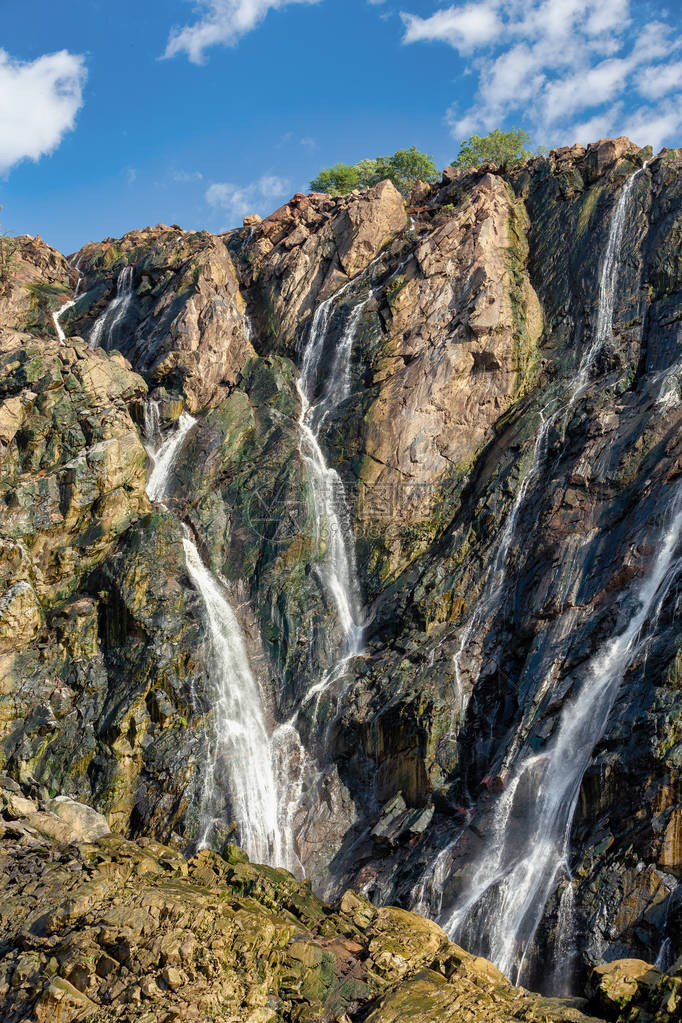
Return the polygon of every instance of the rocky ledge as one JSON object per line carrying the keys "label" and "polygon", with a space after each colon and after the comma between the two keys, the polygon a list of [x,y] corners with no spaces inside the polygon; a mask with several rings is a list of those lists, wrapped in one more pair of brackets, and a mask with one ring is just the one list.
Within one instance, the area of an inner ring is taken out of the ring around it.
{"label": "rocky ledge", "polygon": [[437,924],[394,907],[375,908],[364,896],[348,890],[334,911],[285,870],[253,865],[238,847],[227,845],[222,855],[205,849],[188,861],[176,851],[148,838],[134,842],[109,833],[104,817],[65,796],[42,805],[25,797],[13,782],[0,779],[0,1017],[7,1023],[29,1020],[157,1022],[215,1020],[273,1023],[278,1020],[389,1023],[400,1020],[493,1023],[513,1020],[574,1023],[590,1023],[582,1002],[544,999],[509,984],[495,966],[452,945]]}

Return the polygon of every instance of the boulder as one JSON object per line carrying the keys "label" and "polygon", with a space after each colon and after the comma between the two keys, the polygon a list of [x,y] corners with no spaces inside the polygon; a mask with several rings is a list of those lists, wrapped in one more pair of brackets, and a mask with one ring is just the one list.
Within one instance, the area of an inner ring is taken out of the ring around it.
{"label": "boulder", "polygon": [[48,807],[53,814],[70,825],[79,841],[88,842],[94,842],[110,833],[110,828],[105,817],[92,808],[65,796],[59,796],[49,801]]}
{"label": "boulder", "polygon": [[359,194],[356,200],[350,203],[333,224],[333,232],[342,269],[350,277],[354,277],[373,259],[388,240],[405,228],[407,221],[404,200],[393,184],[388,179]]}
{"label": "boulder", "polygon": [[594,1005],[610,1019],[617,1019],[620,1014],[630,1006],[646,999],[656,988],[662,976],[661,972],[646,962],[636,959],[624,959],[596,966],[588,978],[587,993]]}

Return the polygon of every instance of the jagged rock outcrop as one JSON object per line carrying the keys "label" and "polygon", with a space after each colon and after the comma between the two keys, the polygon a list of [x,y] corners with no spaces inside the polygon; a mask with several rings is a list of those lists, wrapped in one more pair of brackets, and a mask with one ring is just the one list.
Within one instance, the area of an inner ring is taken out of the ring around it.
{"label": "jagged rock outcrop", "polygon": [[[70,263],[31,241],[3,316],[19,333],[2,333],[8,366],[0,426],[6,499],[2,529],[7,576],[0,602],[6,649],[2,734],[4,768],[45,798],[67,791],[107,812],[115,832],[148,834],[186,848],[194,838],[192,812],[209,714],[204,614],[184,568],[181,521],[188,525],[204,559],[231,595],[264,696],[269,727],[294,719],[318,773],[302,795],[296,823],[301,859],[317,887],[331,893],[353,883],[378,903],[414,904],[445,921],[495,834],[495,814],[525,758],[552,751],[565,705],[584,687],[590,659],[632,621],[668,521],[682,462],[682,260],[682,157],[679,151],[650,152],[622,139],[555,151],[512,171],[446,172],[441,183],[414,193],[408,208],[389,183],[345,197],[297,196],[270,217],[218,238],[161,226],[85,247]],[[552,986],[548,961],[567,957],[573,974],[606,958],[678,956],[682,862],[680,659],[682,635],[673,587],[629,661],[580,786],[567,865],[556,876],[542,922],[526,955],[527,980]],[[318,364],[329,373],[341,346],[351,346],[346,390],[320,426],[320,448],[342,483],[367,620],[364,652],[341,663],[339,616],[320,573],[327,537],[317,535],[302,444],[297,370],[311,336],[323,320]],[[167,509],[151,507],[144,494],[143,399],[152,389],[168,432],[185,405],[198,419],[178,459]],[[579,367],[594,341],[603,300],[600,290],[613,216],[627,180],[632,186],[618,252],[610,330],[577,384]],[[108,322],[108,356],[73,338],[59,346],[50,317],[76,283],[76,267],[84,275],[77,302],[62,318],[65,333],[91,338],[98,319],[112,306],[122,270],[130,286]],[[520,840],[536,795],[533,777],[518,789],[510,841]],[[406,1013],[423,982],[417,976],[383,1002],[387,1020]],[[449,1013],[448,981],[428,979],[429,994]],[[491,938],[481,911],[476,949],[489,952]]]}
{"label": "jagged rock outcrop", "polygon": [[56,334],[51,312],[55,304],[59,306],[69,299],[75,282],[75,275],[69,266],[65,256],[42,241],[41,237],[19,236],[14,241],[10,267],[11,273],[0,289],[0,328],[23,331],[36,330],[51,335]]}
{"label": "jagged rock outcrop", "polygon": [[114,836],[85,841],[59,819],[0,788],[3,812],[0,818],[1,911],[0,916],[0,1010],[6,1023],[28,1020],[150,1021],[223,1019],[265,1023],[278,1020],[321,1021],[370,1019],[376,1023],[408,1018],[418,1021],[452,1020],[590,1023],[591,1018],[568,1003],[551,1003],[511,986],[493,965],[453,946],[435,923],[396,908],[374,908],[366,898],[348,891],[334,912],[285,871],[252,865],[240,850],[230,845],[224,857],[205,850],[187,863],[178,852],[148,839],[136,843]]}
{"label": "jagged rock outcrop", "polygon": [[105,325],[104,347],[117,347],[153,384],[181,388],[191,411],[218,403],[235,383],[246,360],[254,354],[250,341],[250,331],[234,266],[223,240],[206,232],[194,233],[159,225],[155,228],[131,232],[118,242],[112,239],[85,246],[73,260],[83,277],[81,302],[64,320],[65,330],[72,321],[91,339],[98,317],[104,315],[109,302],[113,299],[122,270],[133,267],[133,278],[129,300],[120,308],[120,319]]}

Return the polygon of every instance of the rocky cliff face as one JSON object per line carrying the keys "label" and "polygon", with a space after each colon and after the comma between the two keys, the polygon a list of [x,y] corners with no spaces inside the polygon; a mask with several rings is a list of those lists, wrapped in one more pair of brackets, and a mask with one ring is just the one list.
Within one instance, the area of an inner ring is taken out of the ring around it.
{"label": "rocky cliff face", "polygon": [[434,922],[393,907],[374,908],[366,898],[348,890],[335,913],[285,871],[251,864],[239,848],[228,846],[223,857],[205,850],[187,862],[179,852],[148,839],[135,843],[115,835],[94,835],[85,823],[87,808],[73,803],[71,821],[34,804],[12,792],[1,780],[3,808],[0,826],[3,909],[0,924],[0,1007],[7,1023],[23,1020],[157,1021],[222,1019],[267,1023],[283,1020],[307,1021],[362,1020],[385,1023],[398,1019],[546,1023],[599,1023],[581,1011],[585,1003],[543,999],[511,986],[493,965],[451,944]]}
{"label": "rocky cliff face", "polygon": [[[652,156],[622,139],[554,152],[513,171],[447,172],[440,184],[417,190],[406,204],[388,182],[347,197],[299,196],[261,223],[219,237],[160,226],[85,247],[68,261],[37,240],[22,239],[22,263],[0,306],[3,577],[0,616],[3,769],[38,798],[66,793],[95,804],[121,835],[150,834],[180,850],[193,846],[215,712],[205,607],[188,577],[183,550],[183,522],[234,608],[261,693],[281,796],[289,805],[300,868],[330,897],[352,882],[377,905],[395,902],[435,917],[475,952],[498,958],[505,876],[546,838],[549,852],[528,910],[513,904],[520,923],[508,958],[518,976],[554,989],[566,983],[547,966],[554,958],[574,975],[601,959],[680,954],[677,884],[682,868],[680,649],[675,522],[682,439],[681,273],[682,156],[675,150]],[[198,420],[175,458],[165,504],[151,504],[147,495],[150,399],[168,439],[184,407]],[[606,693],[576,737],[577,789],[564,792],[555,818],[537,817],[580,693]],[[364,642],[350,649],[328,571],[335,546],[330,507],[349,550],[363,609]],[[322,525],[307,426],[330,473]],[[302,395],[300,373],[315,343],[314,393]],[[61,345],[51,316],[79,285],[75,303],[59,319],[67,339]],[[491,879],[463,918],[457,916],[488,869]],[[239,836],[228,793],[223,831]]]}

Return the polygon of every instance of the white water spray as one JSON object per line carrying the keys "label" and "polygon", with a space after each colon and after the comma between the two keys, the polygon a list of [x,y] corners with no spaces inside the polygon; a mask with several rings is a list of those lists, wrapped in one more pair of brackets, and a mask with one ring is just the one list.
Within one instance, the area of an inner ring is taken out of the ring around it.
{"label": "white water spray", "polygon": [[[682,565],[677,549],[682,523],[682,488],[671,493],[666,525],[661,534],[654,566],[635,595],[637,606],[626,627],[605,644],[589,663],[578,695],[564,705],[553,741],[545,753],[530,756],[517,768],[510,785],[498,803],[488,846],[472,877],[467,894],[444,922],[449,935],[474,940],[486,935],[488,956],[512,979],[518,981],[547,901],[568,858],[571,826],[583,776],[606,724],[625,674],[640,650],[647,645],[646,623],[655,618]],[[611,335],[622,243],[629,198],[638,172],[627,180],[613,215],[600,278],[598,315],[594,338],[580,362],[563,415],[567,418],[588,386],[595,361]],[[505,558],[509,547],[506,537],[513,533],[521,506],[541,468],[549,429],[561,413],[543,419],[531,467],[519,491],[499,547]],[[528,818],[525,837],[510,827],[521,781]],[[497,554],[490,573],[506,571]]]}
{"label": "white water spray", "polygon": [[[231,820],[237,825],[239,842],[253,860],[279,866],[297,866],[290,830],[281,827],[277,788],[273,768],[273,756],[260,690],[252,672],[244,639],[223,585],[205,566],[188,529],[185,525],[183,543],[188,574],[204,603],[210,643],[209,666],[210,695],[214,714],[213,730],[204,767],[199,805],[199,848],[208,847]],[[146,490],[151,500],[162,503],[169,494],[177,458],[195,421],[189,414],[183,413],[174,432],[162,441],[158,403],[149,400],[145,409],[145,432],[153,466]]]}
{"label": "white water spray", "polygon": [[120,271],[117,281],[117,294],[105,310],[96,321],[91,332],[89,346],[93,350],[98,347],[103,347],[107,352],[115,348],[121,324],[128,311],[133,299],[134,266],[126,266]]}

